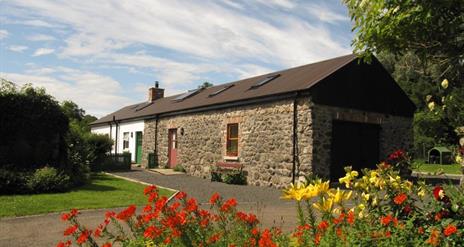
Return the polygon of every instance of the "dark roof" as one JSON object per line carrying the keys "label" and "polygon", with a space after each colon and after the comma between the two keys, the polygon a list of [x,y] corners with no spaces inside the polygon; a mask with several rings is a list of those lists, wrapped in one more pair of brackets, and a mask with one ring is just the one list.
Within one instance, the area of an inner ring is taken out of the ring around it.
{"label": "dark roof", "polygon": [[[341,68],[357,59],[355,55],[349,55],[343,56],[311,64],[301,66],[280,71],[266,74],[228,83],[215,86],[209,87],[181,101],[175,101],[178,95],[163,98],[156,100],[152,103],[146,102],[127,106],[115,112],[103,117],[92,123],[94,125],[102,123],[111,122],[114,116],[116,120],[121,120],[139,118],[143,118],[160,114],[216,105],[276,95],[306,90],[308,89]],[[268,77],[279,74],[279,76],[264,84],[258,87],[252,87]],[[209,96],[231,84],[235,85],[213,96]]]}

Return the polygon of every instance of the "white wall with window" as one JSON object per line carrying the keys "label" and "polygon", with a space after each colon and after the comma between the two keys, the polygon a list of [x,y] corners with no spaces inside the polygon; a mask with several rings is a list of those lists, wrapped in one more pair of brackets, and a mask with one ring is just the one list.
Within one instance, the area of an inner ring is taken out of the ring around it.
{"label": "white wall with window", "polygon": [[[92,127],[91,128],[92,133],[105,134],[110,135],[115,143],[113,147],[112,152],[114,152],[117,146],[117,153],[130,152],[131,154],[131,158],[134,163],[136,160],[136,140],[137,132],[141,132],[143,136],[144,127],[144,123],[143,119],[138,121],[124,122],[118,124],[116,130],[116,126],[113,122],[111,129],[110,124]],[[110,129],[112,133],[110,134]]]}

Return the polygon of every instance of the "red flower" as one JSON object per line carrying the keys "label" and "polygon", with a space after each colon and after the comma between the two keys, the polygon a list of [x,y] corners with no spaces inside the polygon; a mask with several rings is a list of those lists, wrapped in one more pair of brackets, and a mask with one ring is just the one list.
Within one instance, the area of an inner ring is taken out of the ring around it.
{"label": "red flower", "polygon": [[258,219],[257,219],[256,215],[250,213],[248,216],[247,221],[248,223],[252,225],[253,224],[258,223]]}
{"label": "red flower", "polygon": [[220,210],[224,212],[226,212],[230,210],[231,208],[236,206],[237,204],[237,202],[235,198],[230,198],[232,199],[227,200],[222,206]]}
{"label": "red flower", "polygon": [[220,199],[220,195],[216,192],[217,193],[214,193],[210,199],[210,203],[212,204],[216,204],[216,202]]}
{"label": "red flower", "polygon": [[148,205],[145,206],[143,210],[144,213],[147,213],[152,211],[153,209],[153,207],[152,206],[148,204]]}
{"label": "red flower", "polygon": [[101,236],[101,228],[99,227],[95,230],[94,235],[96,238],[97,238]]}
{"label": "red flower", "polygon": [[105,244],[101,246],[103,247],[112,247],[112,244],[110,243],[105,243]]}
{"label": "red flower", "polygon": [[349,211],[348,214],[347,218],[347,222],[352,225],[353,223],[354,225],[355,217],[354,213],[353,211]]}
{"label": "red flower", "polygon": [[394,202],[395,204],[399,205],[403,204],[403,202],[407,200],[407,195],[404,193],[402,193],[400,194],[396,196],[395,195]]}
{"label": "red flower", "polygon": [[64,213],[63,215],[62,213],[61,219],[64,221],[68,221],[70,218],[70,214]]}
{"label": "red flower", "polygon": [[272,237],[271,232],[267,229],[265,229],[262,234],[261,237],[258,242],[258,246],[261,247],[277,247],[277,245],[272,241]]}
{"label": "red flower", "polygon": [[68,247],[72,244],[70,240],[69,240],[65,242],[64,243],[60,241],[57,245],[56,247]]}
{"label": "red flower", "polygon": [[434,231],[433,229],[429,238],[426,242],[427,243],[431,244],[433,246],[437,246],[439,243],[439,238],[440,232],[438,230],[434,229]]}
{"label": "red flower", "polygon": [[155,185],[151,185],[146,187],[145,187],[144,191],[144,195],[146,195],[153,192],[157,190],[157,187]]}
{"label": "red flower", "polygon": [[134,205],[130,205],[129,207],[122,211],[118,214],[117,214],[116,218],[121,220],[126,221],[133,216],[136,210],[136,206]]}
{"label": "red flower", "polygon": [[381,224],[385,226],[389,225],[392,221],[393,222],[395,226],[399,223],[398,222],[397,218],[394,217],[390,214],[386,216],[382,216],[381,219]]}
{"label": "red flower", "polygon": [[397,150],[391,154],[389,155],[388,160],[394,160],[404,157],[405,153],[404,150],[400,149],[398,150]]}
{"label": "red flower", "polygon": [[326,221],[321,221],[319,225],[318,224],[318,229],[322,231],[323,231],[329,227],[329,223]]}
{"label": "red flower", "polygon": [[424,232],[425,232],[423,227],[421,225],[418,229],[418,233],[420,234],[424,234]]}
{"label": "red flower", "polygon": [[390,236],[391,238],[391,232],[390,231],[386,231],[385,233],[385,237],[389,238]]}
{"label": "red flower", "polygon": [[410,205],[406,205],[403,209],[403,213],[406,213],[404,214],[409,215],[411,213],[412,209]]}
{"label": "red flower", "polygon": [[457,230],[456,226],[452,225],[448,225],[444,230],[443,232],[446,237],[447,235],[447,237],[457,232]]}
{"label": "red flower", "polygon": [[181,200],[185,198],[186,198],[187,194],[186,193],[181,191],[182,192],[177,193],[175,197],[176,199]]}
{"label": "red flower", "polygon": [[166,244],[168,244],[172,242],[171,237],[167,237],[163,242]]}
{"label": "red flower", "polygon": [[206,219],[201,220],[199,224],[202,228],[206,228],[207,227],[209,223],[209,219],[208,218],[204,218]]}
{"label": "red flower", "polygon": [[75,233],[78,228],[78,226],[76,225],[74,225],[69,227],[64,231],[63,235],[64,233],[64,236],[67,236]]}
{"label": "red flower", "polygon": [[144,232],[144,237],[146,238],[150,238],[152,239],[157,237],[161,235],[162,234],[162,230],[154,226],[149,226]]}
{"label": "red flower", "polygon": [[208,240],[208,244],[210,244],[214,243],[218,241],[220,237],[220,234],[215,234],[211,236]]}
{"label": "red flower", "polygon": [[159,200],[155,202],[155,212],[159,212],[164,208],[166,204],[168,199],[164,196],[159,199]]}
{"label": "red flower", "polygon": [[115,217],[116,213],[112,211],[107,211],[105,214],[105,219],[109,219]]}
{"label": "red flower", "polygon": [[193,212],[197,210],[198,208],[197,202],[195,198],[192,198],[188,200],[186,206],[185,205],[185,210],[189,212]]}
{"label": "red flower", "polygon": [[82,244],[86,242],[88,239],[91,233],[91,231],[85,230],[84,230],[77,239],[76,241],[78,244]]}
{"label": "red flower", "polygon": [[259,230],[257,228],[253,228],[251,231],[251,234],[256,236],[257,235],[259,234]]}
{"label": "red flower", "polygon": [[444,191],[442,187],[440,186],[436,186],[433,191],[433,194],[436,200],[440,201],[444,196]]}

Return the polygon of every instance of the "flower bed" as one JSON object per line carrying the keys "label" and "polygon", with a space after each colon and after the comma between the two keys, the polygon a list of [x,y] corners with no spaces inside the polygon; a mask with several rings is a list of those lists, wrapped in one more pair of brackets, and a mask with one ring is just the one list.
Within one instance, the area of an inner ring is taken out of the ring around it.
{"label": "flower bed", "polygon": [[[95,229],[89,229],[78,223],[78,213],[75,209],[61,217],[71,225],[64,231],[64,235],[69,238],[66,242],[60,242],[57,246],[70,246],[73,242],[81,246],[98,246],[97,240],[107,247],[118,243],[124,246],[266,246],[447,246],[464,246],[464,192],[451,186],[447,191],[439,185],[432,189],[421,183],[415,184],[401,178],[395,167],[383,162],[376,170],[362,170],[362,177],[359,172],[346,168],[346,176],[340,179],[346,190],[329,188],[329,182],[318,179],[301,184],[293,185],[284,192],[283,198],[296,201],[299,224],[291,233],[285,234],[278,228],[262,229],[255,215],[238,211],[236,199],[225,200],[217,193],[211,197],[209,210],[202,209],[194,198],[190,198],[181,191],[170,203],[165,196],[160,196],[155,186],[147,187],[144,192],[149,201],[141,214],[136,214],[136,206],[131,206],[119,213],[107,212],[104,222]],[[347,206],[354,203],[354,207]],[[128,228],[123,227],[124,223]]]}

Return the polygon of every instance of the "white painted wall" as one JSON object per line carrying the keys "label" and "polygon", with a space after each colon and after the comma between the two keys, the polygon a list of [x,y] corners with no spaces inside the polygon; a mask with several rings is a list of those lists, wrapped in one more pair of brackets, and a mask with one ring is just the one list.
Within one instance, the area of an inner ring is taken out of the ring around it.
{"label": "white painted wall", "polygon": [[[116,128],[115,124],[112,124],[111,135],[110,134],[110,125],[91,127],[91,132],[99,134],[108,134],[106,135],[111,136],[115,144],[112,149],[113,153],[116,145],[117,145],[117,149],[118,153],[122,153],[126,151],[130,152],[132,157],[131,158],[133,162],[135,162],[136,150],[136,132],[142,132],[142,136],[144,128],[144,123],[143,119],[138,121],[128,122],[118,124],[118,128],[117,132],[116,132]],[[124,133],[129,133],[129,148],[123,149]],[[117,143],[116,142],[116,134],[118,134]]]}

